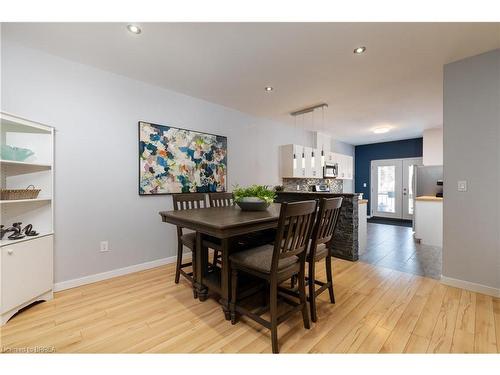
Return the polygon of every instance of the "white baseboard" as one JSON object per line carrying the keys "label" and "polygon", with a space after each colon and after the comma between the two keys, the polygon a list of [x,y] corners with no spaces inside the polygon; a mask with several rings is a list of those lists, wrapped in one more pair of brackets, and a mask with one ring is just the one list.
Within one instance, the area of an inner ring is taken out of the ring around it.
{"label": "white baseboard", "polygon": [[54,284],[54,291],[60,291],[96,282],[108,279],[115,277],[145,270],[176,262],[177,256],[173,256],[171,257],[159,259],[152,261],[134,265],[105,272],[86,276],[79,278],[60,282]]}
{"label": "white baseboard", "polygon": [[500,298],[500,289],[475,283],[443,276],[441,276],[441,281],[443,284],[464,289],[483,294],[489,295],[495,297]]}

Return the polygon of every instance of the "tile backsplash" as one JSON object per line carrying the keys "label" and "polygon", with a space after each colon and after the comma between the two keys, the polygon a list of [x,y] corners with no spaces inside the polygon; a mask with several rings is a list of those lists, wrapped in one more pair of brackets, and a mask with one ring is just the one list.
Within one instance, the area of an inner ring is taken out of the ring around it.
{"label": "tile backsplash", "polygon": [[285,191],[297,191],[297,184],[300,191],[311,191],[313,185],[325,185],[329,186],[332,193],[343,193],[343,181],[336,179],[330,179],[304,178],[283,178],[283,186]]}

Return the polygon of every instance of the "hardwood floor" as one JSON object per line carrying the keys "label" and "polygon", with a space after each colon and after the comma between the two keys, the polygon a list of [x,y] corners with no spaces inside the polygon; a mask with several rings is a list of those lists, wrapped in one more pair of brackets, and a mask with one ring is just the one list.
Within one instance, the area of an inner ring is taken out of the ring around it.
{"label": "hardwood floor", "polygon": [[[212,299],[202,303],[192,298],[192,291],[186,281],[174,285],[174,264],[56,293],[54,301],[38,304],[16,316],[0,330],[0,347],[5,352],[37,347],[56,352],[99,353],[140,353],[145,352],[178,353],[194,352],[209,353],[239,353],[272,352],[269,331],[244,318],[234,326],[225,320],[219,305]],[[279,327],[281,353],[474,353],[500,352],[500,300],[487,296],[443,285],[435,280],[361,262],[356,263],[335,259],[334,266],[336,305],[329,304],[327,293],[323,293],[318,300],[318,321],[309,331],[303,328],[301,314],[297,315]],[[322,275],[325,269],[321,266],[317,274]]]}

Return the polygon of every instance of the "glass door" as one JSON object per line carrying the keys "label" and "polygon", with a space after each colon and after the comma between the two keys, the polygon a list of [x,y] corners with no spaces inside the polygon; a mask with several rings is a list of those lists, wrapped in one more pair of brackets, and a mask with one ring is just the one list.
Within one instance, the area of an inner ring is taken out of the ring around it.
{"label": "glass door", "polygon": [[417,158],[413,159],[402,159],[403,167],[403,206],[402,219],[413,220],[415,192],[416,193],[415,179],[416,167],[422,165],[422,158]]}
{"label": "glass door", "polygon": [[410,220],[413,219],[415,186],[415,177],[416,166],[422,165],[422,158],[410,159],[375,160],[371,162],[371,195],[370,200],[372,216],[385,217]]}
{"label": "glass door", "polygon": [[372,216],[396,218],[401,218],[402,214],[402,164],[401,159],[395,159],[393,160],[380,160],[372,161],[371,172],[371,206]]}

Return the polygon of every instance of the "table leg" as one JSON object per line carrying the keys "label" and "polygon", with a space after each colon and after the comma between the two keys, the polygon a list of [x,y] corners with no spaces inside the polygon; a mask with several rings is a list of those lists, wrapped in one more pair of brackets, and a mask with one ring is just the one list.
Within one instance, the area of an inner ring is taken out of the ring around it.
{"label": "table leg", "polygon": [[195,266],[196,267],[195,274],[196,279],[195,286],[200,301],[205,301],[208,297],[208,288],[203,285],[203,278],[205,269],[207,265],[207,256],[203,256],[207,253],[207,249],[202,247],[202,234],[197,231],[196,237]]}
{"label": "table leg", "polygon": [[230,295],[229,295],[231,288],[230,289],[231,271],[229,261],[229,243],[230,239],[226,238],[221,239],[222,264],[221,277],[221,297],[220,302],[222,306],[222,309],[225,315],[225,320],[230,320],[230,308],[229,310]]}

